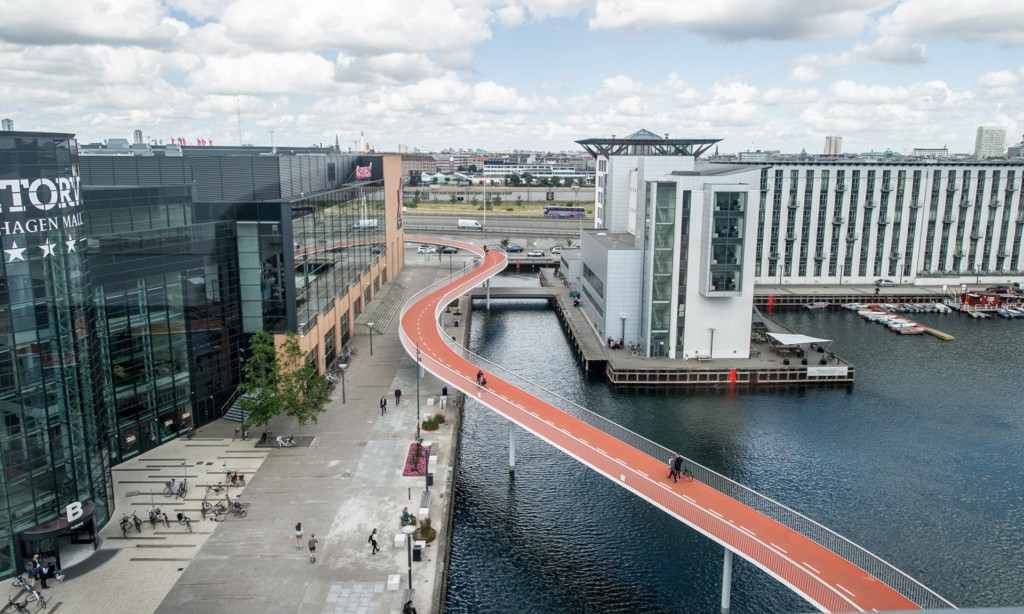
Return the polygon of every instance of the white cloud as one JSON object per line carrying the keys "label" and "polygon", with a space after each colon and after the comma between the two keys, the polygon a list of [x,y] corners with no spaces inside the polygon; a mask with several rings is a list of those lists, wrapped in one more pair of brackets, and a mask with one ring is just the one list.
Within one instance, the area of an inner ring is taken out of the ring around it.
{"label": "white cloud", "polygon": [[299,95],[330,90],[335,83],[334,76],[335,69],[333,63],[318,55],[311,53],[284,52],[280,53],[257,53],[236,57],[215,56],[207,58],[201,67],[189,75],[189,84],[200,92],[227,94],[245,93],[252,94],[276,94],[291,93]]}
{"label": "white cloud", "polygon": [[353,0],[305,0],[299,10],[291,3],[274,0],[236,0],[224,13],[222,22],[231,38],[262,49],[301,50],[343,49],[349,52],[371,53],[412,52],[470,47],[492,37],[489,22],[491,13],[484,4],[451,0],[422,0],[415,2],[400,0],[377,0],[371,4]]}
{"label": "white cloud", "polygon": [[792,105],[807,104],[816,101],[820,96],[818,89],[810,88],[795,89],[787,88],[770,88],[764,92],[762,99],[766,104],[773,105]]}
{"label": "white cloud", "polygon": [[981,75],[978,80],[979,84],[988,88],[1001,88],[1015,85],[1022,79],[1015,73],[1008,70],[987,72]]}
{"label": "white cloud", "polygon": [[733,40],[761,39],[780,40],[856,35],[867,25],[870,12],[886,4],[885,0],[832,0],[828,2],[806,2],[802,0],[777,0],[770,2],[754,0],[717,0],[713,2],[697,3],[674,0],[597,0],[594,17],[590,21],[591,28],[599,29],[680,27],[712,37]]}
{"label": "white cloud", "polygon": [[894,37],[880,37],[868,44],[858,44],[849,50],[833,54],[807,54],[800,57],[791,72],[791,78],[800,81],[812,81],[822,78],[828,70],[857,63],[870,62],[912,64],[926,62],[926,45],[919,43],[914,43]]}
{"label": "white cloud", "polygon": [[614,96],[627,96],[635,94],[643,87],[638,81],[622,74],[604,79],[602,83],[602,91],[606,94]]}
{"label": "white cloud", "polygon": [[188,32],[188,25],[166,15],[159,3],[148,0],[119,0],[114,2],[52,0],[4,0],[0,28],[0,39],[27,45],[59,45],[82,44],[137,45],[149,47],[168,47]]}
{"label": "white cloud", "polygon": [[885,35],[900,37],[945,36],[968,41],[984,41],[1010,45],[1024,45],[1024,4],[1018,1],[994,0],[972,0],[968,3],[957,0],[902,0],[890,14],[882,16],[879,21],[879,31]]}

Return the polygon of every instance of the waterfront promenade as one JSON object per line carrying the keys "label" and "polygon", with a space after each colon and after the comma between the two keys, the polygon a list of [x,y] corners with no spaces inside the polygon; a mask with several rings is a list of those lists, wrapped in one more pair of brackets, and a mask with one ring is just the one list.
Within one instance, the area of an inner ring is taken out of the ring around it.
{"label": "waterfront promenade", "polygon": [[[269,427],[274,432],[314,436],[310,448],[271,449],[259,472],[251,480],[243,498],[251,504],[249,516],[219,524],[156,611],[162,614],[199,613],[398,613],[407,595],[407,552],[393,544],[403,506],[415,512],[423,492],[424,478],[401,476],[406,449],[415,434],[416,405],[415,366],[398,344],[396,324],[374,337],[372,358],[364,326],[352,341],[357,353],[346,374],[346,403],[342,403],[340,385],[335,388],[328,408],[317,423],[299,427],[280,419]],[[448,422],[436,433],[424,433],[424,438],[434,442],[433,454],[437,455],[431,511],[432,522],[439,536],[425,551],[424,561],[413,563],[414,603],[420,613],[430,612],[434,592],[438,543],[447,538],[444,520],[450,498],[454,411],[449,405]],[[440,267],[411,265],[397,279],[405,294],[414,292],[442,273]],[[310,564],[305,547],[297,550],[292,529],[301,520],[305,531],[304,543],[314,532],[320,539],[317,564]],[[427,397],[436,397],[441,386],[429,375],[420,381],[425,416]],[[367,537],[375,527],[382,552],[371,556]],[[377,400],[386,393],[389,398],[389,414],[381,418]],[[221,422],[200,431],[233,430],[235,424]],[[378,300],[402,300],[399,292],[381,293]],[[403,389],[401,408],[394,408],[394,388]],[[370,303],[367,312],[379,307]]]}
{"label": "waterfront promenade", "polygon": [[[340,384],[334,391],[330,405],[318,423],[299,428],[280,420],[269,428],[273,431],[316,436],[310,447],[273,450],[246,493],[252,511],[244,521],[225,523],[210,539],[158,609],[158,613],[205,612],[252,614],[278,612],[322,613],[398,613],[407,595],[407,552],[393,545],[403,507],[417,511],[425,480],[401,475],[406,450],[416,431],[415,365],[401,350],[394,325],[374,338],[372,358],[364,327],[353,340],[357,353],[346,374],[346,403],[342,404]],[[424,437],[435,442],[433,453],[438,456],[430,515],[439,538],[425,551],[424,562],[414,562],[412,598],[419,612],[431,612],[438,540],[446,539],[442,521],[450,498],[441,495],[450,491],[453,431],[450,421],[437,432]],[[410,294],[442,273],[437,267],[409,266],[397,280]],[[297,550],[293,535],[294,523],[302,521],[305,533],[304,542],[314,533],[321,539],[317,564],[310,564],[305,548]],[[429,375],[421,381],[423,409],[428,396],[436,396],[441,386]],[[367,537],[375,527],[382,552],[371,556]],[[389,412],[381,418],[377,402],[382,395],[389,396]],[[401,408],[394,408],[394,388],[403,389]],[[401,293],[380,293],[399,301]]]}

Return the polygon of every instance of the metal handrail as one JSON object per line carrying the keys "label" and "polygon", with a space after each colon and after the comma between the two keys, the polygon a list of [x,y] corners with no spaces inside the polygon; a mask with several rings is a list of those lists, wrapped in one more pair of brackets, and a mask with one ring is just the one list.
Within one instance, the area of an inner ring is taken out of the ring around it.
{"label": "metal handrail", "polygon": [[[911,601],[924,608],[957,608],[951,602],[898,568],[859,545],[793,509],[612,421],[480,355],[450,339],[446,333],[442,337],[453,351],[482,363],[495,372],[543,400],[555,399],[558,404],[548,402],[596,428],[649,454],[654,458],[664,460],[672,456],[680,456],[694,478],[750,507],[808,538],[868,572]],[[425,287],[408,299],[401,312],[403,318],[407,311],[422,295],[436,290],[451,282],[455,277],[470,268],[468,264],[461,270]],[[435,310],[435,320],[447,304],[465,292],[461,286],[468,283],[455,286],[443,296]],[[416,345],[405,336],[404,328],[400,326],[399,331],[403,344]],[[499,267],[495,267],[491,277],[504,269],[508,259]]]}

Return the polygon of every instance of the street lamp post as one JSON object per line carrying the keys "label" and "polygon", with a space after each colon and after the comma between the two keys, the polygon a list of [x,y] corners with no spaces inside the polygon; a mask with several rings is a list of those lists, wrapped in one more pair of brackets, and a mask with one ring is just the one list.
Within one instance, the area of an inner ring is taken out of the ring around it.
{"label": "street lamp post", "polygon": [[416,361],[417,365],[416,374],[416,405],[417,409],[416,426],[416,437],[417,445],[419,445],[420,437],[420,386],[421,366],[420,351],[417,345],[416,350]]}
{"label": "street lamp post", "polygon": [[628,317],[626,313],[620,313],[621,327],[621,335],[620,342],[625,346],[625,329],[627,317]]}
{"label": "street lamp post", "polygon": [[342,401],[344,405],[346,402],[346,395],[345,376],[345,372],[347,368],[348,364],[346,363],[339,363],[338,368],[340,373],[342,388]]}
{"label": "street lamp post", "polygon": [[375,323],[371,321],[366,324],[368,328],[369,333],[370,349],[370,356],[373,357],[373,346],[372,342],[374,327]]}
{"label": "street lamp post", "polygon": [[413,534],[415,531],[415,527],[411,525],[407,525],[401,528],[401,532],[406,535],[407,553],[408,585],[408,589],[412,591],[412,548]]}

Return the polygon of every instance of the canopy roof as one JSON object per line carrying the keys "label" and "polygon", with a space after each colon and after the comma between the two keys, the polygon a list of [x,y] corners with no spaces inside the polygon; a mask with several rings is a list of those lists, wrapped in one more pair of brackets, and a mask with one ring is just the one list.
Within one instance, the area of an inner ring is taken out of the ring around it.
{"label": "canopy roof", "polygon": [[806,345],[814,343],[829,343],[833,340],[818,338],[800,334],[776,333],[768,333],[768,336],[775,340],[779,345],[786,346],[791,346]]}

